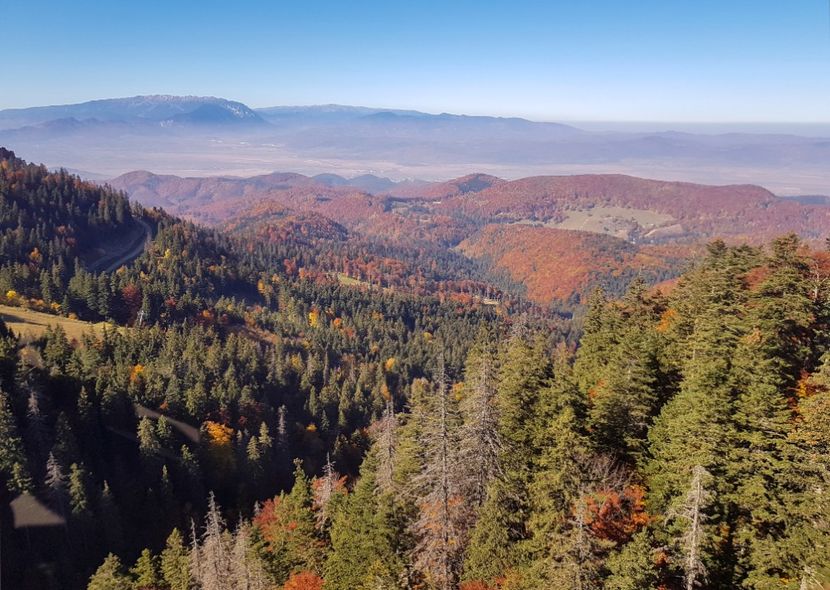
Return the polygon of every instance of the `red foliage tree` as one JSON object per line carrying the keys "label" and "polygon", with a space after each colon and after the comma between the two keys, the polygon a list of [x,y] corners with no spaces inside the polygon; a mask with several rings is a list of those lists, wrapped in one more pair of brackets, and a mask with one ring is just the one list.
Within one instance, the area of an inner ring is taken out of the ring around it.
{"label": "red foliage tree", "polygon": [[283,586],[283,590],[322,590],[323,588],[324,580],[312,572],[306,571],[296,573],[292,574]]}

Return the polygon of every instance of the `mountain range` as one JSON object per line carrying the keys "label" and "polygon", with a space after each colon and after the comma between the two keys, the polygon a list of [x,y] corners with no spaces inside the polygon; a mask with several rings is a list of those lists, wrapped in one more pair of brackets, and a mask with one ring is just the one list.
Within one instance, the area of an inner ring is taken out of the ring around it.
{"label": "mountain range", "polygon": [[112,179],[109,184],[147,206],[160,207],[191,220],[236,232],[243,228],[258,240],[273,240],[275,236],[329,236],[335,240],[366,239],[387,248],[419,248],[460,253],[524,286],[530,299],[541,304],[579,299],[598,283],[615,292],[639,275],[653,284],[677,275],[689,260],[711,239],[722,238],[729,242],[758,244],[790,231],[809,241],[820,243],[830,232],[830,209],[824,201],[780,198],[758,185],[714,186],[644,179],[622,175],[539,176],[508,180],[485,174],[473,174],[443,182],[395,182],[386,178],[363,177],[350,180],[331,174],[312,177],[294,173],[276,173],[251,177],[183,177],[136,171]]}
{"label": "mountain range", "polygon": [[617,173],[709,184],[759,183],[779,195],[830,195],[830,138],[797,135],[737,133],[706,134],[671,131],[605,131],[516,118],[423,113],[417,111],[335,105],[251,108],[239,102],[210,97],[143,96],[68,105],[0,110],[0,140],[28,159],[80,171],[93,178],[113,177],[139,168],[183,176],[259,175],[278,170],[291,170],[311,176],[331,172],[347,177],[370,175],[399,179],[441,180],[461,176],[475,170],[506,178],[554,174]]}

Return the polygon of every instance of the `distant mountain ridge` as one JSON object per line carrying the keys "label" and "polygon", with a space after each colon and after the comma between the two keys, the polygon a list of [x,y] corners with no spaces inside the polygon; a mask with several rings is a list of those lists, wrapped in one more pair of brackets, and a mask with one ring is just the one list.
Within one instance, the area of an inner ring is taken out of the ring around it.
{"label": "distant mountain ridge", "polygon": [[[308,176],[336,171],[345,177],[373,176],[392,179],[419,178],[432,180],[459,177],[473,171],[511,179],[535,176],[616,173],[714,185],[755,183],[782,195],[830,195],[830,138],[808,135],[734,133],[706,134],[666,130],[641,132],[588,130],[556,122],[541,122],[518,118],[441,113],[433,114],[413,110],[342,105],[280,106],[253,109],[239,102],[216,97],[174,96],[159,95],[90,101],[85,103],[0,111],[0,143],[11,146],[28,160],[113,177],[139,168],[183,176],[250,175],[266,174],[273,170],[294,170]],[[384,187],[369,178],[354,187],[375,191]]]}
{"label": "distant mountain ridge", "polygon": [[133,121],[156,122],[219,122],[236,121],[284,123],[296,119],[318,119],[339,120],[364,119],[369,121],[422,122],[498,122],[504,125],[519,124],[552,126],[579,131],[575,128],[557,123],[541,123],[515,117],[472,116],[446,113],[432,114],[415,110],[378,108],[343,105],[277,106],[253,109],[240,102],[214,97],[162,95],[141,95],[132,97],[94,100],[81,103],[6,109],[0,111],[0,129],[18,129],[24,127],[48,125],[58,121],[93,122],[128,122]]}
{"label": "distant mountain ridge", "polygon": [[242,103],[221,98],[211,97],[156,95],[96,100],[75,104],[0,110],[0,129],[8,129],[48,125],[56,121],[75,121],[75,126],[83,122],[113,122],[120,123],[139,122],[165,124],[182,123],[222,123],[235,122],[264,123],[263,119],[254,111]]}

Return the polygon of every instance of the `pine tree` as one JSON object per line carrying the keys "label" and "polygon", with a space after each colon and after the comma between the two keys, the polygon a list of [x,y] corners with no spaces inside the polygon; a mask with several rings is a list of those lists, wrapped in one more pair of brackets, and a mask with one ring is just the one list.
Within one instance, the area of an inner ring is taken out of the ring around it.
{"label": "pine tree", "polygon": [[232,551],[233,559],[232,563],[233,571],[233,588],[249,590],[268,590],[270,586],[263,561],[252,545],[251,526],[247,523],[241,523],[234,534]]}
{"label": "pine tree", "polygon": [[16,423],[7,394],[0,389],[0,475],[7,477],[9,484],[9,490],[16,493],[21,493],[29,490],[31,486],[25,482],[30,482],[26,465],[25,453],[22,440],[19,436]]}
{"label": "pine tree", "polygon": [[[616,543],[598,535],[592,524],[594,516],[591,507],[600,502],[597,513],[601,514],[605,496],[622,494],[628,482],[627,474],[615,465],[614,461],[606,457],[584,454],[580,456],[578,442],[573,465],[566,469],[566,474],[555,474],[557,462],[567,462],[567,451],[560,450],[545,478],[540,478],[535,485],[536,497],[541,498],[540,507],[533,521],[535,536],[529,544],[534,558],[526,569],[526,576],[542,587],[567,587],[579,590],[601,589],[605,558]],[[558,489],[562,497],[550,496],[544,487],[549,481],[553,491]]]}
{"label": "pine tree", "polygon": [[770,588],[780,578],[797,578],[801,573],[779,556],[789,550],[780,540],[785,537],[789,515],[787,489],[796,467],[802,460],[791,440],[792,414],[787,397],[794,392],[803,367],[810,361],[809,328],[816,314],[806,279],[808,268],[800,253],[798,239],[791,235],[773,243],[773,251],[767,262],[769,274],[752,295],[746,320],[748,332],[735,353],[737,397],[735,419],[739,434],[732,471],[738,483],[734,497],[739,516],[735,536],[740,548],[740,565],[746,572],[745,587]]}
{"label": "pine tree", "polygon": [[[600,323],[598,335],[585,334],[586,339],[609,340],[598,347],[606,356],[600,360],[602,366],[592,366],[593,378],[581,377],[583,382],[594,382],[587,392],[591,400],[588,418],[589,427],[600,448],[629,460],[636,460],[644,455],[646,444],[646,434],[668,392],[664,391],[668,386],[659,359],[660,335],[656,328],[660,315],[662,303],[647,295],[645,284],[636,281],[621,302],[606,305],[605,309],[612,319],[610,323],[614,328],[613,335],[607,337],[607,327]],[[587,352],[579,351],[578,367],[584,371]],[[590,365],[598,365],[597,360],[591,360]]]}
{"label": "pine tree", "polygon": [[541,450],[537,443],[541,438],[539,434],[544,425],[543,416],[539,406],[542,391],[550,386],[551,367],[544,342],[540,337],[529,343],[526,329],[516,329],[501,356],[497,387],[496,406],[499,418],[499,434],[503,448],[500,461],[503,475],[491,481],[486,498],[480,510],[464,559],[464,579],[491,582],[517,566],[524,559],[518,545],[528,538],[527,521],[530,509],[528,490]]}
{"label": "pine tree", "polygon": [[159,454],[161,447],[153,420],[145,416],[140,419],[137,429],[137,436],[139,444],[139,451],[145,466],[145,473],[156,473],[160,459]]}
{"label": "pine tree", "polygon": [[87,590],[134,590],[130,580],[123,572],[123,566],[119,558],[113,554],[109,554],[90,579]]}
{"label": "pine tree", "polygon": [[383,494],[392,493],[396,490],[395,479],[397,446],[399,434],[398,429],[398,419],[395,413],[393,404],[391,399],[386,403],[383,415],[376,427],[377,436],[374,444],[378,461],[377,473],[375,478],[378,491]]}
{"label": "pine tree", "polygon": [[518,543],[525,538],[516,535],[517,527],[524,522],[516,516],[517,503],[508,484],[499,478],[491,482],[486,499],[479,511],[477,520],[464,555],[463,573],[462,578],[469,581],[483,581],[489,583],[503,577],[509,572],[522,563],[522,554]]}
{"label": "pine tree", "polygon": [[182,536],[178,529],[174,528],[167,539],[165,548],[161,554],[161,573],[164,584],[171,590],[190,590],[192,580],[190,568],[190,556],[188,551],[184,544]]}
{"label": "pine tree", "polygon": [[790,475],[791,482],[800,484],[797,493],[792,493],[788,499],[788,513],[797,519],[789,524],[787,537],[788,553],[801,565],[800,588],[819,588],[830,583],[830,496],[827,492],[830,487],[830,422],[827,418],[830,413],[830,354],[825,353],[819,368],[810,379],[798,405],[799,421],[791,439],[799,446],[801,460],[798,464],[798,471]]}
{"label": "pine tree", "polygon": [[532,535],[527,548],[536,560],[547,562],[555,557],[559,548],[551,544],[557,532],[566,526],[575,506],[582,494],[586,468],[592,459],[589,441],[576,428],[575,416],[572,410],[566,408],[549,426],[548,443],[539,461],[539,468],[534,472],[534,476],[529,488],[531,508],[528,525]]}
{"label": "pine tree", "polygon": [[70,467],[69,483],[70,505],[73,517],[78,518],[86,518],[90,516],[90,505],[88,493],[88,475],[84,468],[76,463],[73,463]]}
{"label": "pine tree", "polygon": [[[644,469],[649,490],[647,499],[651,512],[663,515],[678,509],[686,500],[690,476],[696,468],[702,468],[712,475],[710,484],[713,497],[704,529],[711,542],[701,547],[700,558],[710,572],[712,579],[720,581],[725,589],[732,584],[734,575],[729,524],[732,512],[730,499],[735,483],[730,475],[728,450],[735,446],[737,433],[732,417],[735,400],[734,381],[734,357],[744,332],[742,316],[746,298],[742,278],[748,267],[745,252],[727,249],[723,244],[715,243],[710,248],[709,255],[698,268],[683,279],[670,303],[672,323],[665,322],[664,327],[676,341],[672,346],[681,377],[678,394],[664,406],[649,433],[649,451],[651,456]],[[661,526],[655,530],[658,541],[667,544],[680,534],[673,526]]]}
{"label": "pine tree", "polygon": [[660,587],[660,576],[656,566],[656,553],[651,536],[647,530],[636,534],[629,543],[624,546],[620,552],[609,557],[608,562],[609,575],[604,584],[605,590],[656,590]]}
{"label": "pine tree", "polygon": [[278,583],[284,583],[291,573],[304,570],[320,573],[324,560],[323,545],[318,533],[313,513],[313,496],[309,480],[303,471],[301,461],[295,463],[295,482],[289,494],[282,494],[272,501],[268,501],[253,522],[265,542],[270,571]]}
{"label": "pine tree", "polygon": [[419,491],[418,516],[412,525],[413,533],[417,540],[414,550],[414,565],[424,576],[432,588],[447,590],[453,587],[458,576],[464,540],[465,505],[457,471],[457,429],[459,418],[446,382],[443,357],[441,355],[436,373],[434,399],[429,411],[430,416],[422,432],[423,467],[415,482]]}
{"label": "pine tree", "polygon": [[26,416],[27,420],[26,432],[29,443],[29,447],[32,451],[33,456],[37,458],[38,464],[43,458],[43,452],[46,445],[47,432],[40,394],[33,389],[29,393]]}
{"label": "pine tree", "polygon": [[133,590],[158,590],[160,583],[157,560],[150,550],[145,548],[141,553],[135,564],[130,571],[133,578]]}
{"label": "pine tree", "polygon": [[156,439],[158,442],[160,448],[167,449],[171,448],[174,438],[174,433],[170,421],[164,416],[160,416],[156,423]]}
{"label": "pine tree", "polygon": [[99,536],[103,538],[105,547],[111,550],[118,551],[123,549],[125,545],[124,538],[124,530],[120,512],[108,482],[105,481],[101,492],[99,506]]}
{"label": "pine tree", "polygon": [[389,492],[380,492],[376,482],[379,458],[385,451],[379,440],[361,466],[360,477],[352,492],[338,508],[334,516],[330,533],[331,549],[324,567],[326,587],[332,590],[350,590],[358,588],[400,588],[400,581],[403,575],[403,563],[398,553],[403,534],[396,524],[393,499]]}
{"label": "pine tree", "polygon": [[342,485],[341,477],[335,470],[329,453],[327,454],[322,476],[316,482],[313,491],[313,506],[316,513],[316,522],[318,529],[322,532],[328,529],[331,519],[338,490]]}
{"label": "pine tree", "polygon": [[223,519],[212,492],[208,500],[208,511],[205,517],[205,525],[201,543],[195,542],[191,555],[191,567],[192,577],[200,586],[202,590],[232,590],[233,586],[233,560],[231,542]]}

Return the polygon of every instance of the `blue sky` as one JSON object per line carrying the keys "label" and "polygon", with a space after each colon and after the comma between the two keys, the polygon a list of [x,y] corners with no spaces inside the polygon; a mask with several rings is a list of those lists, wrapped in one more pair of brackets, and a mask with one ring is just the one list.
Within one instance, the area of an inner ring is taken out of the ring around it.
{"label": "blue sky", "polygon": [[516,115],[542,120],[712,121],[830,121],[830,7],[827,0],[685,0],[475,1],[283,1],[89,0],[8,0],[2,4],[4,56],[0,108],[64,103],[137,94],[182,94],[213,95],[240,100],[254,107],[287,104],[341,103],[474,114]]}

